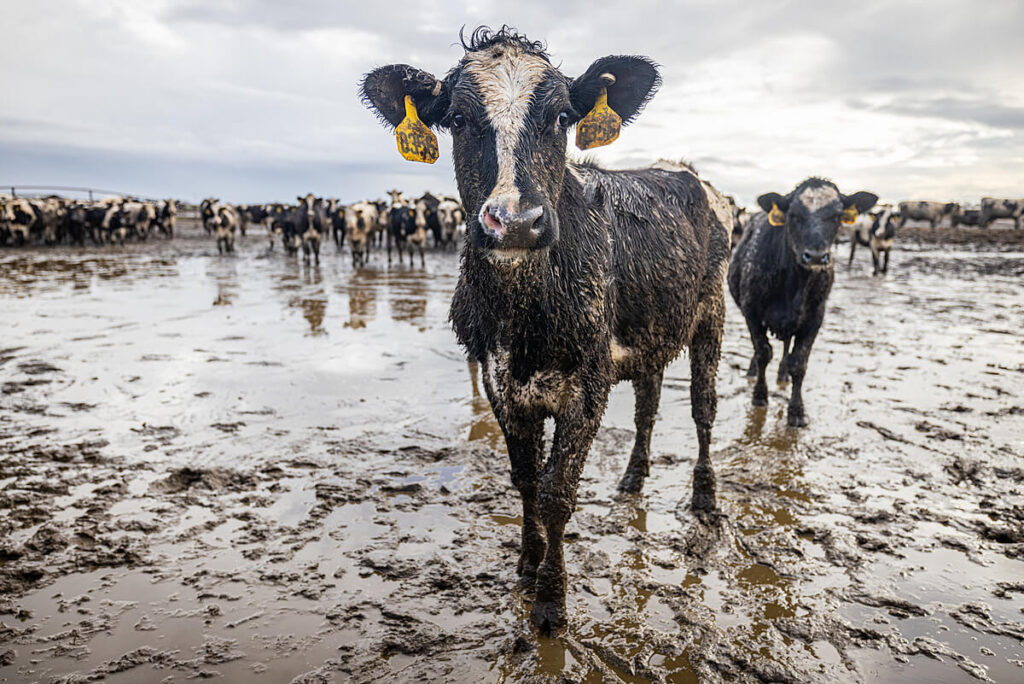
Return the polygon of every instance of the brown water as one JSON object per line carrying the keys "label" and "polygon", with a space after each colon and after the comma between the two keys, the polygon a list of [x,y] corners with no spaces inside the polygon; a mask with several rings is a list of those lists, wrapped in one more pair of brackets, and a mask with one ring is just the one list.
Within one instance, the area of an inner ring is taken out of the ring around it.
{"label": "brown water", "polygon": [[654,440],[652,475],[640,499],[614,495],[632,443],[632,395],[627,385],[616,388],[581,483],[578,510],[566,533],[572,625],[560,639],[538,639],[527,626],[527,601],[514,590],[519,514],[498,429],[446,322],[458,257],[430,253],[425,267],[386,267],[379,255],[359,273],[332,250],[319,268],[266,251],[261,239],[250,237],[235,257],[217,257],[215,246],[197,238],[116,249],[0,251],[0,291],[4,320],[0,352],[0,681],[175,681],[218,675],[226,681],[520,681],[539,675],[585,681],[1022,681],[1024,675],[1024,253],[919,246],[894,253],[890,276],[874,280],[866,253],[851,270],[841,267],[804,387],[811,427],[798,432],[785,427],[786,387],[773,391],[768,409],[752,409],[745,371],[751,350],[744,324],[730,302],[718,388],[720,400],[713,447],[724,521],[707,529],[687,511],[695,450],[685,358],[668,368]]}

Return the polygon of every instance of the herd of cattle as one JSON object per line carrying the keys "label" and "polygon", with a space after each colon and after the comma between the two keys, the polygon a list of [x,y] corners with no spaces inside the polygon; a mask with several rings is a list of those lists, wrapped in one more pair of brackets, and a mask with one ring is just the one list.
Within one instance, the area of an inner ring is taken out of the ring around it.
{"label": "herd of cattle", "polygon": [[98,245],[115,243],[122,245],[129,239],[144,241],[153,233],[169,238],[173,237],[177,208],[174,200],[144,201],[115,196],[96,201],[71,200],[55,196],[31,199],[6,196],[0,196],[0,245],[84,245],[87,240]]}
{"label": "herd of cattle", "polygon": [[397,252],[400,263],[407,251],[412,265],[415,247],[423,264],[425,260],[424,251],[429,234],[435,247],[442,249],[454,249],[458,235],[465,230],[465,213],[461,204],[456,198],[435,196],[429,192],[418,198],[406,199],[398,189],[387,192],[391,200],[366,200],[344,205],[336,199],[317,197],[311,193],[297,198],[297,204],[230,205],[213,198],[204,199],[200,206],[200,217],[205,230],[216,237],[219,253],[233,252],[236,232],[244,236],[250,223],[262,226],[269,238],[271,250],[278,238],[288,254],[296,254],[301,248],[305,260],[319,262],[320,247],[325,240],[333,241],[340,252],[347,238],[350,245],[353,267],[364,265],[369,259],[372,247],[386,246],[389,264],[392,259],[392,247]]}

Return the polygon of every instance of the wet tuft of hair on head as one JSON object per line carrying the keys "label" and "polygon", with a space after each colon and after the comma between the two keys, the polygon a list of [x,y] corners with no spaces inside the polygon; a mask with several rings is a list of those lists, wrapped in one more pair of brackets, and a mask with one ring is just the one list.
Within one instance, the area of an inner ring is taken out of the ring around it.
{"label": "wet tuft of hair on head", "polygon": [[460,31],[459,36],[461,44],[466,52],[479,52],[495,46],[506,45],[514,46],[524,53],[535,55],[549,61],[549,57],[546,51],[547,47],[543,41],[532,41],[513,27],[504,24],[498,31],[493,31],[490,27],[481,25],[472,31],[467,42],[464,25]]}

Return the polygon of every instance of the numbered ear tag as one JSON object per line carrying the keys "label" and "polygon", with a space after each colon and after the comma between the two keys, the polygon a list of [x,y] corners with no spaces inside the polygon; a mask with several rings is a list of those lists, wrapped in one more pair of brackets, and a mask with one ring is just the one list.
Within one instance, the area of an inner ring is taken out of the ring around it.
{"label": "numbered ear tag", "polygon": [[602,87],[593,107],[589,113],[577,124],[576,137],[576,145],[579,149],[584,150],[606,145],[616,140],[620,133],[622,122],[620,116],[607,104],[607,87]]}
{"label": "numbered ear tag", "polygon": [[773,203],[772,208],[768,215],[768,218],[770,225],[777,227],[785,225],[785,214],[778,208],[776,203]]}
{"label": "numbered ear tag", "polygon": [[406,118],[394,129],[399,152],[407,160],[434,164],[438,157],[438,149],[436,136],[432,132],[419,118],[411,96],[405,95]]}
{"label": "numbered ear tag", "polygon": [[855,223],[859,213],[855,206],[851,205],[842,212],[841,223],[848,225]]}

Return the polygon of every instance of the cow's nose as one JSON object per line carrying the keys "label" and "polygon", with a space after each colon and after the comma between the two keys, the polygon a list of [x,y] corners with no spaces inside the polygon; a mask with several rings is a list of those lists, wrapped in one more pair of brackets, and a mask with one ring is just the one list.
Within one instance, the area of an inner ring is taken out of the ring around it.
{"label": "cow's nose", "polygon": [[481,213],[483,226],[487,232],[500,241],[509,234],[524,235],[528,231],[538,232],[537,229],[543,218],[544,210],[543,206],[538,206],[523,210],[513,211],[504,203],[486,203]]}
{"label": "cow's nose", "polygon": [[808,249],[803,252],[802,257],[803,263],[806,265],[828,265],[831,256],[827,250],[814,250]]}

